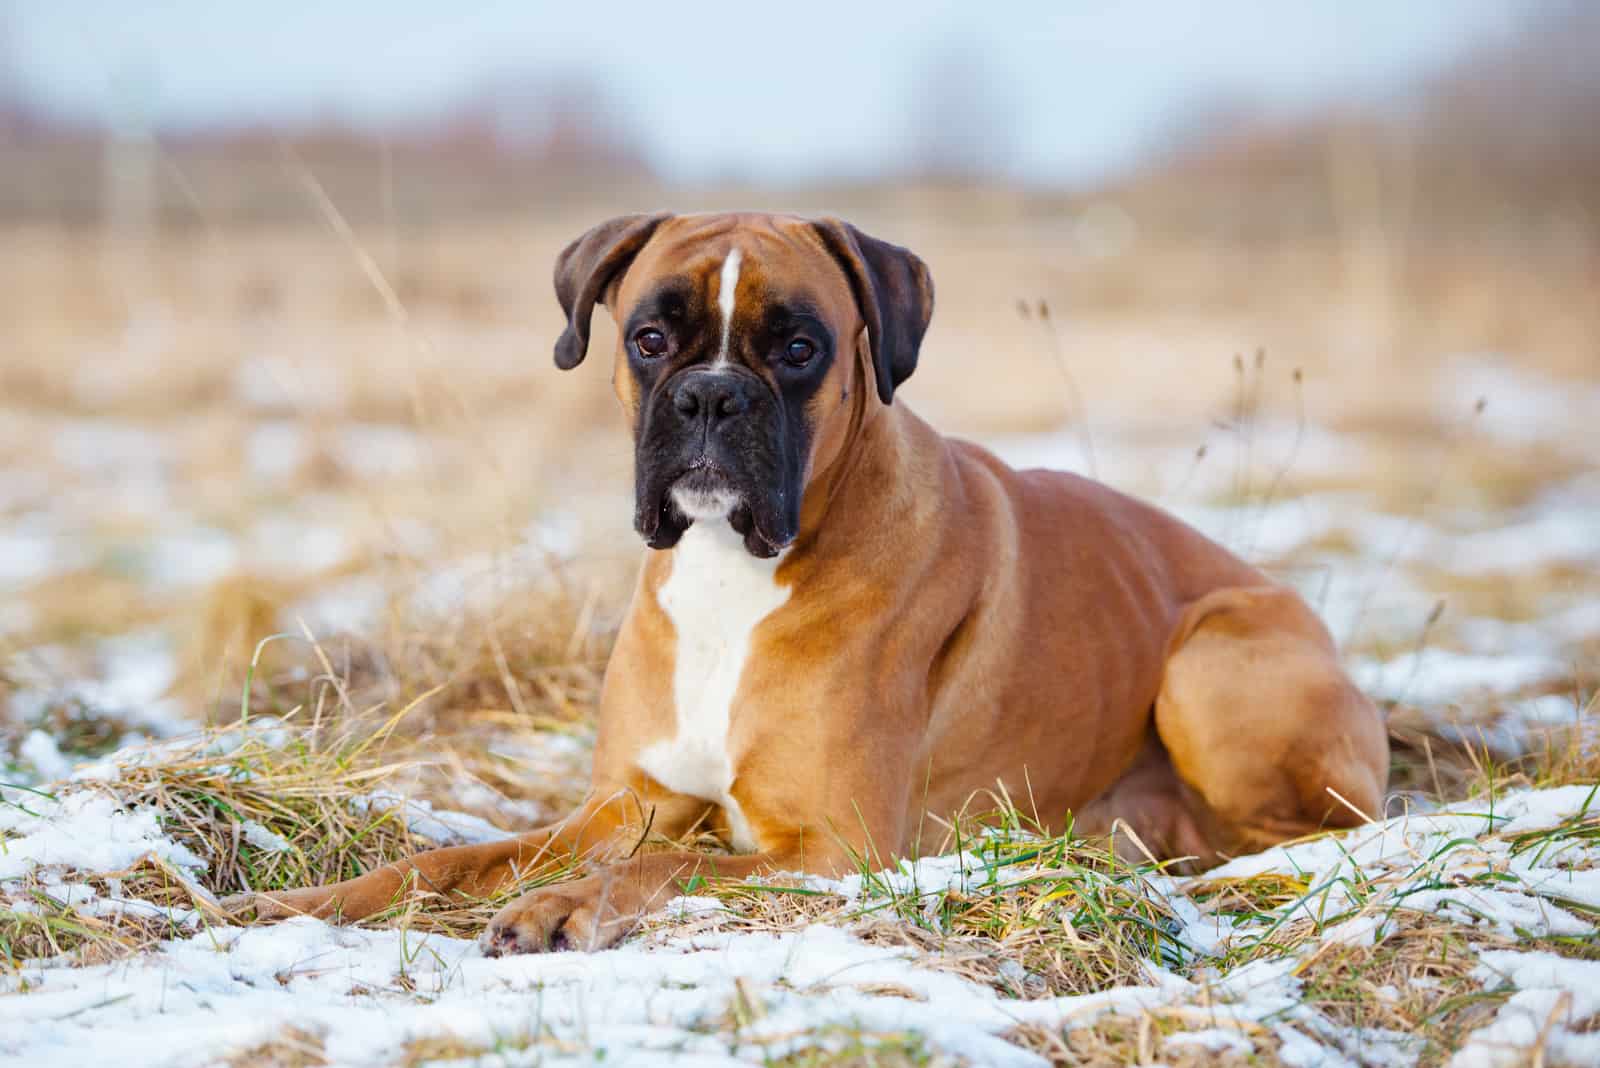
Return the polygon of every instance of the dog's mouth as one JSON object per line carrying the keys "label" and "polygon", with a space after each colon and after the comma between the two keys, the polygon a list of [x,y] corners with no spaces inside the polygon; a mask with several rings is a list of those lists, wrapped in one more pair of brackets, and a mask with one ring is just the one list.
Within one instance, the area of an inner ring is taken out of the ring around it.
{"label": "dog's mouth", "polygon": [[684,518],[699,522],[710,522],[728,518],[743,500],[743,495],[727,472],[704,455],[692,462],[689,469],[673,481],[668,491],[672,504]]}
{"label": "dog's mouth", "polygon": [[776,555],[794,540],[795,535],[765,497],[749,493],[730,471],[703,454],[674,476],[654,481],[657,485],[642,495],[636,525],[651,548],[668,549],[676,545],[686,529],[693,524],[727,522],[742,539],[750,554],[765,559]]}

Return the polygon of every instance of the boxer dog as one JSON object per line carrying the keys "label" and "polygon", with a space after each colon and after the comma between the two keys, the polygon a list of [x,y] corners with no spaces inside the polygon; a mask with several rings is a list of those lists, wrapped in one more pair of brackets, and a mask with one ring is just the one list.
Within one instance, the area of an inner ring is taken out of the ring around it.
{"label": "boxer dog", "polygon": [[[554,287],[567,320],[554,359],[565,370],[585,360],[594,305],[606,305],[619,327],[612,383],[636,445],[635,524],[648,549],[604,679],[589,799],[557,824],[494,843],[435,849],[334,885],[254,896],[258,916],[367,917],[413,890],[480,897],[580,857],[587,875],[529,891],[500,910],[481,939],[487,954],[606,947],[695,879],[737,880],[780,872],[828,873],[939,848],[945,818],[983,791],[1008,791],[1047,826],[1100,835],[1120,821],[1153,854],[1201,866],[1327,827],[1347,827],[1379,813],[1388,775],[1387,735],[1381,715],[1343,672],[1329,633],[1300,598],[1162,510],[1070,473],[1013,470],[979,446],[943,437],[894,397],[915,368],[934,305],[930,271],[914,254],[841,222],[759,214],[625,216],[595,226],[558,256]],[[732,854],[639,850],[645,837],[678,839],[697,827],[713,831]],[[970,354],[972,375],[984,375],[982,352]]]}

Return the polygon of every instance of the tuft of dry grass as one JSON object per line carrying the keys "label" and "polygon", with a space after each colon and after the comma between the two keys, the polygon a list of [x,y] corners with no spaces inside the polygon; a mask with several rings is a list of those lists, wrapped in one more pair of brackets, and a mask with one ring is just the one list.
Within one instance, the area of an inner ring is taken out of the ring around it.
{"label": "tuft of dry grass", "polygon": [[422,847],[397,809],[353,805],[352,801],[380,789],[413,763],[413,758],[390,759],[387,747],[408,709],[374,722],[264,728],[246,720],[160,754],[156,761],[125,763],[116,782],[101,786],[124,805],[152,807],[162,814],[165,833],[209,862],[201,886],[218,896],[247,889],[272,890],[341,880]]}
{"label": "tuft of dry grass", "polygon": [[321,1068],[329,1063],[321,1036],[289,1025],[279,1035],[266,1042],[232,1054],[223,1062],[228,1068]]}
{"label": "tuft of dry grass", "polygon": [[8,903],[0,906],[0,964],[14,969],[24,961],[66,956],[83,965],[105,963],[144,951],[163,939],[171,937],[180,930],[174,922],[158,917],[123,914],[110,919],[89,915],[72,908],[33,878],[8,894]]}
{"label": "tuft of dry grass", "polygon": [[[932,966],[990,986],[1007,997],[1032,998],[1084,993],[1148,981],[1150,964],[1182,968],[1189,951],[1178,936],[1169,903],[1145,878],[1154,868],[1125,866],[1109,851],[1066,835],[994,860],[989,883],[963,891],[944,891],[922,902],[897,894],[887,915],[874,915],[860,932],[869,941],[910,946]],[[996,877],[1004,868],[1023,862],[1031,868],[1022,878]]]}
{"label": "tuft of dry grass", "polygon": [[[1046,1059],[1051,1065],[1063,1068],[1123,1068],[1128,1065],[1161,1064],[1179,1068],[1274,1068],[1284,1063],[1277,1055],[1279,1040],[1268,1028],[1226,1017],[1177,1009],[1142,1012],[1135,1016],[1110,1014],[1080,1026],[1061,1029],[1035,1024],[1023,1024],[1007,1034],[1007,1040]],[[1214,1051],[1200,1046],[1166,1043],[1167,1038],[1200,1028],[1223,1028],[1236,1030],[1250,1041],[1251,1049]]]}
{"label": "tuft of dry grass", "polygon": [[1425,1066],[1443,1063],[1470,1031],[1486,1023],[1511,992],[1485,990],[1473,976],[1480,950],[1521,945],[1520,941],[1479,932],[1425,914],[1397,911],[1379,939],[1365,946],[1329,942],[1315,947],[1298,965],[1295,973],[1303,982],[1303,1003],[1334,1023],[1355,1029],[1383,1028],[1415,1036],[1423,1042],[1418,1063]]}
{"label": "tuft of dry grass", "polygon": [[[410,1040],[403,1048],[397,1068],[423,1068],[430,1065],[458,1064],[462,1062],[497,1063],[493,1058],[530,1050],[557,1055],[575,1055],[589,1052],[585,1046],[561,1040],[538,1028],[524,1032],[499,1036],[490,1044],[464,1040],[448,1035],[431,1036]],[[531,1063],[539,1063],[542,1058],[537,1058]]]}
{"label": "tuft of dry grass", "polygon": [[1590,691],[1586,697],[1575,697],[1572,723],[1535,730],[1522,754],[1508,758],[1496,754],[1480,739],[1475,741],[1468,731],[1463,739],[1444,738],[1438,733],[1437,718],[1405,705],[1391,709],[1389,720],[1391,748],[1390,793],[1417,796],[1439,804],[1492,795],[1496,792],[1514,788],[1600,783],[1600,746],[1596,742],[1592,725],[1600,714],[1600,691]]}
{"label": "tuft of dry grass", "polygon": [[963,1062],[928,1048],[922,1036],[905,1033],[875,1034],[858,1031],[832,1033],[822,1030],[808,1035],[809,1045],[800,1050],[765,1062],[773,1068],[951,1068]]}

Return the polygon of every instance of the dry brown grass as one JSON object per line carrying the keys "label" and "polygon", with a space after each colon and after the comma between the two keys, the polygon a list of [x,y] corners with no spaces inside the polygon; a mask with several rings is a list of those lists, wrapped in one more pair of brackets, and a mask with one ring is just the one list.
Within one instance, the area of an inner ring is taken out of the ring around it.
{"label": "dry brown grass", "polygon": [[588,1051],[582,1044],[565,1042],[543,1033],[503,1036],[492,1044],[465,1041],[449,1036],[426,1037],[412,1040],[404,1046],[401,1057],[396,1063],[398,1068],[423,1068],[428,1065],[447,1064],[466,1061],[473,1063],[488,1057],[491,1064],[495,1056],[533,1049],[556,1054],[580,1054]]}
{"label": "dry brown grass", "polygon": [[1523,945],[1520,941],[1476,932],[1424,915],[1397,911],[1392,927],[1370,947],[1325,943],[1305,957],[1295,972],[1304,981],[1304,1002],[1335,1023],[1353,1028],[1384,1028],[1421,1038],[1425,1044],[1419,1064],[1441,1064],[1470,1031],[1488,1022],[1509,992],[1486,991],[1473,975],[1480,950]]}
{"label": "dry brown grass", "polygon": [[280,1035],[269,1041],[231,1055],[224,1062],[228,1068],[320,1068],[328,1063],[320,1036],[287,1026]]}
{"label": "dry brown grass", "polygon": [[[275,889],[339,881],[420,847],[396,812],[354,809],[350,799],[382,788],[409,764],[389,745],[395,725],[407,714],[404,709],[389,719],[266,733],[249,722],[214,734],[184,751],[161,755],[154,764],[125,766],[115,784],[107,787],[122,804],[149,806],[163,813],[165,833],[209,860],[203,888],[219,896],[249,889]],[[280,838],[287,847],[273,850],[251,843],[241,832],[248,822]]]}
{"label": "dry brown grass", "polygon": [[[1009,1040],[1063,1068],[1122,1068],[1129,1065],[1163,1064],[1178,1068],[1268,1068],[1285,1063],[1277,1057],[1278,1039],[1266,1028],[1253,1024],[1240,1024],[1225,1017],[1176,1010],[1144,1012],[1135,1017],[1112,1015],[1080,1027],[1063,1030],[1033,1024],[1018,1027],[1007,1036]],[[1253,1051],[1225,1050],[1216,1052],[1197,1046],[1167,1046],[1165,1038],[1205,1027],[1219,1027],[1237,1030],[1252,1043]]]}
{"label": "dry brown grass", "polygon": [[[0,909],[0,965],[15,968],[25,961],[61,957],[85,966],[105,963],[148,951],[163,939],[182,935],[182,926],[159,916],[129,914],[107,917],[89,915],[71,907],[35,879],[27,879]],[[130,891],[153,903],[188,906],[195,898],[182,890],[183,885],[159,865],[151,863],[108,877],[125,879]],[[84,880],[101,892],[106,890],[105,877]]]}
{"label": "dry brown grass", "polygon": [[967,1062],[928,1049],[922,1037],[911,1034],[873,1034],[854,1031],[832,1036],[825,1031],[814,1036],[818,1044],[766,1062],[776,1068],[954,1068]]}

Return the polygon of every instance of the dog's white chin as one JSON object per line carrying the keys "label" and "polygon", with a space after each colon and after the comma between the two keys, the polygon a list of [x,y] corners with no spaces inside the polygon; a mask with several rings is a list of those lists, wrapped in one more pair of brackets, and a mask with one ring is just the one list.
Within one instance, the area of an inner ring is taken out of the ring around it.
{"label": "dog's white chin", "polygon": [[676,486],[670,490],[673,505],[688,519],[702,522],[722,520],[728,517],[740,501],[739,495],[733,491],[722,489],[708,491]]}

